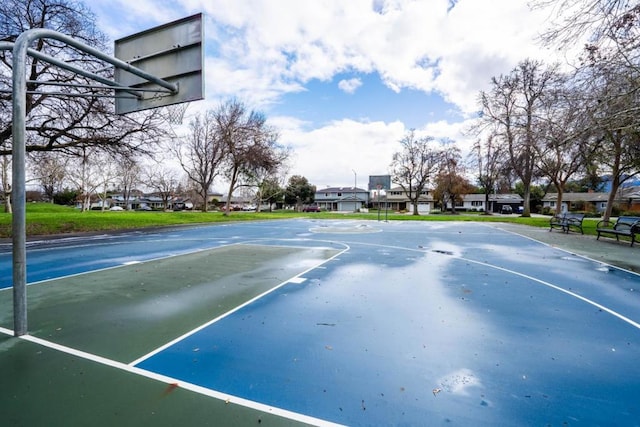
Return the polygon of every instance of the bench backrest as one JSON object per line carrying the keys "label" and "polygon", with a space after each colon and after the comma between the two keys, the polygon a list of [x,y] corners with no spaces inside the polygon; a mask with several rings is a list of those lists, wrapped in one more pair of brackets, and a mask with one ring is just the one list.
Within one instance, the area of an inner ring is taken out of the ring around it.
{"label": "bench backrest", "polygon": [[[614,229],[617,230],[626,230],[631,229],[633,225],[640,221],[640,217],[630,216],[620,216],[617,220],[615,226],[614,224]],[[638,227],[633,227],[636,228]]]}
{"label": "bench backrest", "polygon": [[566,219],[576,219],[581,220],[584,218],[585,214],[583,213],[576,213],[568,212],[564,214]]}

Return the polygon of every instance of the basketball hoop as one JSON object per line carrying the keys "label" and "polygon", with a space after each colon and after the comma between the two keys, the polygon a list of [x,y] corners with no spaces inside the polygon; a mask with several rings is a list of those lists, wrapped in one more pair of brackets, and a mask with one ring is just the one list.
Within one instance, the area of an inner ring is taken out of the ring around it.
{"label": "basketball hoop", "polygon": [[162,107],[162,114],[165,119],[169,124],[174,125],[181,125],[183,121],[185,113],[189,105],[189,102],[182,102],[184,103],[175,104]]}

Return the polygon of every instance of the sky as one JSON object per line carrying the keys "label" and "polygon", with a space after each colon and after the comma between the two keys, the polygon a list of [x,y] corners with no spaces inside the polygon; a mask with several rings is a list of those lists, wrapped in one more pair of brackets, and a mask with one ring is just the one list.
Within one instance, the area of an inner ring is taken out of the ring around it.
{"label": "sky", "polygon": [[400,150],[400,140],[413,128],[417,135],[451,139],[467,154],[474,139],[465,132],[477,114],[479,91],[489,89],[491,77],[507,74],[523,59],[532,58],[553,62],[557,52],[540,44],[537,38],[549,22],[550,12],[543,10],[530,11],[527,0],[93,0],[86,5],[96,14],[98,27],[114,40],[197,13],[204,13],[205,57],[205,100],[189,104],[184,121],[231,98],[239,99],[250,108],[264,113],[270,125],[278,129],[280,142],[293,150],[287,175],[302,175],[318,188],[348,186],[367,188],[368,175],[388,175],[393,153]]}

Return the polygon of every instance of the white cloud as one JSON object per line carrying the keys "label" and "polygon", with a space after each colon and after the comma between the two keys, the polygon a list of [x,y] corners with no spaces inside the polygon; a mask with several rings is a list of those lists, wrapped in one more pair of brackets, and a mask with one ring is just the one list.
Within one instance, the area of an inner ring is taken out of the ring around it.
{"label": "white cloud", "polygon": [[365,188],[368,181],[368,175],[386,174],[393,154],[399,147],[398,141],[402,138],[407,130],[401,122],[388,123],[378,122],[363,123],[351,120],[336,121],[327,125],[310,131],[304,130],[303,123],[294,120],[288,121],[283,118],[276,118],[273,122],[279,124],[281,131],[281,141],[285,144],[295,147],[295,166],[291,171],[291,175],[304,175],[313,184],[320,188],[327,186],[347,186],[354,182],[354,169],[359,187]]}
{"label": "white cloud", "polygon": [[[253,108],[264,110],[281,101],[282,95],[306,90],[305,85],[315,79],[328,82],[341,72],[354,77],[340,81],[337,86],[346,93],[366,93],[368,87],[362,85],[359,75],[378,74],[389,88],[397,92],[408,88],[429,93],[437,92],[469,117],[476,110],[479,91],[488,88],[491,77],[508,72],[527,56],[552,61],[550,53],[533,43],[547,16],[544,11],[530,12],[526,0],[457,0],[454,5],[448,0],[337,0],[315,1],[283,0],[140,0],[134,3],[123,0],[94,0],[91,5],[98,13],[109,34],[119,37],[151,27],[135,28],[136,21],[145,22],[152,20],[157,25],[200,11],[205,12],[206,58],[206,79],[207,101],[199,104],[198,108],[215,105],[219,100],[233,96],[241,99]],[[296,163],[291,172],[305,175],[316,185],[349,185],[355,169],[359,175],[386,173],[391,155],[407,129],[401,121],[391,123],[347,120],[338,120],[314,129],[294,118],[271,117],[270,121],[281,126],[282,141],[295,148]],[[466,153],[472,142],[462,133],[466,123],[429,122],[427,116],[418,130],[436,137],[447,137],[457,141]]]}
{"label": "white cloud", "polygon": [[347,93],[352,94],[362,85],[362,83],[361,79],[357,78],[353,78],[349,79],[345,79],[341,80],[338,84],[338,87],[343,91]]}
{"label": "white cloud", "polygon": [[[409,88],[427,92],[438,91],[447,100],[467,113],[475,111],[478,91],[487,88],[491,77],[509,71],[521,60],[528,56],[549,58],[549,53],[532,43],[547,15],[540,11],[534,13],[528,9],[526,0],[459,0],[452,9],[449,0],[415,1],[411,0],[377,1],[363,0],[312,2],[301,2],[294,0],[281,0],[276,3],[262,0],[204,1],[199,6],[208,12],[212,37],[220,47],[219,60],[228,63],[231,71],[239,74],[238,78],[231,77],[231,81],[247,81],[246,70],[251,69],[265,100],[298,88],[292,82],[303,84],[313,79],[330,80],[335,74],[345,71],[368,73],[376,71],[393,91]],[[196,1],[189,1],[189,8],[195,8]]]}

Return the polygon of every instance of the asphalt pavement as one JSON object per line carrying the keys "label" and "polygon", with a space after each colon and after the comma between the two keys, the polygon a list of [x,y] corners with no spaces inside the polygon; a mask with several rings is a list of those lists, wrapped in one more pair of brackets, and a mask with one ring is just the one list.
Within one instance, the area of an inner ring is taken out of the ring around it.
{"label": "asphalt pavement", "polygon": [[553,247],[559,248],[584,257],[635,272],[640,274],[640,244],[636,243],[632,248],[628,240],[618,240],[602,237],[598,241],[594,235],[583,235],[572,232],[566,234],[560,231],[551,231],[547,228],[542,228],[510,223],[498,223],[494,225],[501,229],[519,234],[541,242]]}

